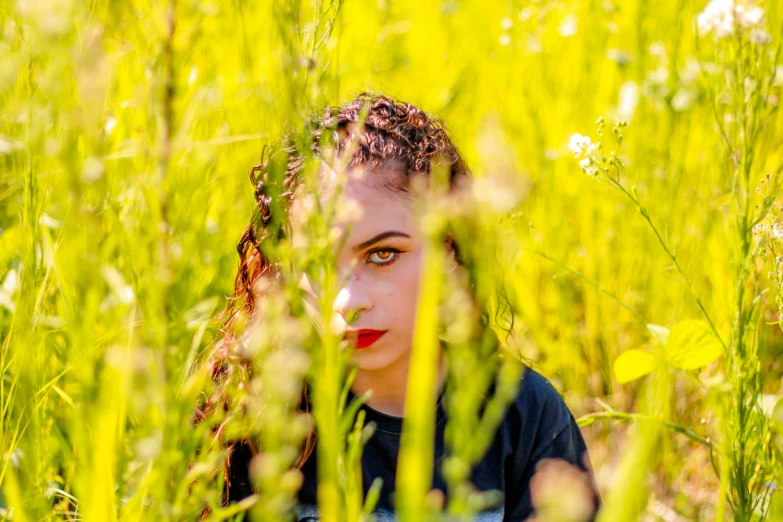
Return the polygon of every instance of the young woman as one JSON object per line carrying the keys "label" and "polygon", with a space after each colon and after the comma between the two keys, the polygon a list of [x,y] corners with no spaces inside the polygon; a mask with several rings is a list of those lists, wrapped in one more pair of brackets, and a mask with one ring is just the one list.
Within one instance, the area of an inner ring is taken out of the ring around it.
{"label": "young woman", "polygon": [[[393,519],[395,474],[399,450],[424,243],[414,219],[410,190],[412,176],[429,176],[436,157],[447,164],[452,189],[472,175],[441,124],[417,108],[382,95],[363,93],[345,106],[326,110],[324,117],[314,121],[312,152],[318,157],[322,152],[319,139],[328,132],[344,150],[349,129],[365,112],[363,134],[348,163],[348,172],[364,172],[362,176],[348,176],[342,195],[361,218],[339,227],[348,237],[337,257],[338,269],[350,275],[333,303],[334,322],[355,346],[356,376],[350,390],[355,397],[373,391],[363,407],[367,420],[378,427],[366,445],[361,460],[365,492],[378,476],[384,481],[375,517],[380,521]],[[558,458],[560,472],[581,474],[590,506],[588,518],[594,515],[597,504],[585,443],[571,413],[550,383],[535,371],[527,370],[488,451],[473,469],[472,482],[481,491],[497,490],[503,494],[504,502],[477,518],[483,521],[522,521],[534,514],[531,481],[542,463]],[[258,279],[272,276],[275,265],[261,255],[260,240],[270,241],[266,225],[273,219],[273,207],[296,213],[297,202],[293,197],[303,166],[302,156],[293,144],[286,151],[285,196],[291,200],[288,206],[275,205],[261,185],[256,189],[259,221],[248,226],[238,246],[240,264],[235,293],[227,312],[231,318],[239,307],[251,313],[257,298],[253,290]],[[310,437],[299,463],[304,479],[298,498],[298,520],[317,520],[317,438]],[[252,444],[237,444],[230,455],[226,501],[238,501],[254,492],[248,466],[253,455]],[[435,463],[439,463],[444,455],[444,429],[447,415],[438,399],[435,432]],[[229,337],[213,353],[216,378],[225,377],[225,359],[235,357]],[[449,240],[444,243],[451,271],[460,268],[459,246]],[[433,470],[433,487],[449,495],[438,464]],[[314,297],[313,283],[303,276],[300,287]],[[328,174],[321,177],[328,184]],[[441,367],[439,379],[445,378]]]}

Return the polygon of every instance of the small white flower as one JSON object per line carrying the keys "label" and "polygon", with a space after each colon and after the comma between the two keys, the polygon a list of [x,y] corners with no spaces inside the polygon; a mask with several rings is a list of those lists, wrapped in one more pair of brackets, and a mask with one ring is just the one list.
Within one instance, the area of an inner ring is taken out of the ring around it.
{"label": "small white flower", "polygon": [[593,166],[593,161],[589,158],[584,158],[578,163],[583,172],[593,177],[597,172],[597,168]]}
{"label": "small white flower", "polygon": [[749,38],[751,42],[757,45],[764,45],[769,44],[772,40],[771,35],[765,31],[759,29],[755,29],[751,31]]}
{"label": "small white flower", "polygon": [[512,26],[513,28],[513,21],[508,17],[506,17],[501,20],[501,24],[502,29],[507,30],[511,29]]}
{"label": "small white flower", "polygon": [[712,0],[698,16],[697,21],[700,33],[704,34],[713,30],[716,32],[716,36],[721,37],[727,36],[733,33],[734,29],[734,0]]}
{"label": "small white flower", "polygon": [[574,133],[570,138],[568,148],[573,152],[575,157],[579,157],[584,155],[591,144],[591,140],[588,136],[584,136],[578,133]]}
{"label": "small white flower", "polygon": [[754,27],[760,24],[764,21],[764,12],[762,8],[758,7],[751,7],[737,6],[736,13],[738,23],[743,27]]}
{"label": "small white flower", "polygon": [[507,34],[503,33],[500,37],[499,41],[502,46],[506,46],[510,45],[511,41],[511,37]]}
{"label": "small white flower", "polygon": [[578,19],[576,15],[572,14],[567,14],[564,18],[562,22],[558,28],[558,32],[561,36],[566,37],[574,36],[577,32],[577,25]]}
{"label": "small white flower", "polygon": [[680,112],[686,110],[692,106],[696,100],[695,94],[689,89],[682,88],[677,91],[671,100],[671,105],[674,110]]}
{"label": "small white flower", "polygon": [[540,53],[542,50],[542,46],[540,40],[536,37],[532,35],[528,37],[527,44],[527,48],[530,52],[535,53]]}
{"label": "small white flower", "polygon": [[651,56],[655,56],[659,58],[666,58],[666,49],[664,43],[660,41],[656,41],[649,46],[648,51]]}
{"label": "small white flower", "polygon": [[760,7],[749,4],[738,5],[734,0],[712,0],[697,17],[697,23],[700,34],[705,34],[711,31],[715,32],[716,37],[723,38],[735,34],[737,26],[741,28],[753,28],[762,24],[765,16],[764,10]]}
{"label": "small white flower", "polygon": [[715,27],[715,33],[718,38],[728,37],[734,34],[734,27],[733,20],[728,19],[724,19],[719,23]]}

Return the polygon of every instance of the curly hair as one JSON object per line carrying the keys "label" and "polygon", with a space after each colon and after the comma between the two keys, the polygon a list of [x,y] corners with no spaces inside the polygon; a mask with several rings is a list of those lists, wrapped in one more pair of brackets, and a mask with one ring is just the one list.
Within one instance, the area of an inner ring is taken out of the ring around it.
{"label": "curly hair", "polygon": [[[255,192],[255,206],[252,219],[243,232],[237,246],[239,265],[233,293],[219,318],[220,326],[219,339],[211,351],[208,363],[218,391],[213,397],[208,397],[195,416],[198,422],[211,410],[220,407],[226,408],[225,399],[220,392],[222,385],[234,378],[245,379],[250,372],[250,366],[235,347],[238,340],[234,332],[238,316],[254,313],[258,290],[256,283],[262,278],[279,278],[275,260],[266,255],[262,245],[269,236],[278,241],[285,237],[283,222],[299,185],[309,155],[322,159],[325,146],[330,146],[340,154],[349,146],[351,132],[361,126],[348,164],[349,168],[361,166],[369,171],[391,165],[399,168],[408,176],[414,173],[430,174],[435,162],[448,169],[450,187],[472,176],[464,160],[447,134],[443,124],[417,107],[378,93],[364,92],[345,105],[326,108],[322,116],[311,119],[308,124],[307,141],[298,144],[295,136],[289,136],[280,149],[271,152],[266,148],[261,162],[251,169],[250,176]],[[295,466],[301,467],[313,451],[315,440],[311,433]],[[408,186],[404,183],[388,188],[407,193]],[[309,406],[304,393],[299,408],[304,412]],[[453,243],[456,259],[460,260],[459,248]]]}

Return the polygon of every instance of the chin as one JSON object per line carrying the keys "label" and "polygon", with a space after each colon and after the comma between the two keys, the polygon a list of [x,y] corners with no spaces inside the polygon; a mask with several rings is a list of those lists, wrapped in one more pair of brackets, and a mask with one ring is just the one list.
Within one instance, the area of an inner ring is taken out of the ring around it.
{"label": "chin", "polygon": [[400,360],[399,359],[411,353],[408,351],[402,353],[385,350],[381,347],[371,346],[354,352],[354,359],[359,370],[374,371],[381,370],[391,366]]}

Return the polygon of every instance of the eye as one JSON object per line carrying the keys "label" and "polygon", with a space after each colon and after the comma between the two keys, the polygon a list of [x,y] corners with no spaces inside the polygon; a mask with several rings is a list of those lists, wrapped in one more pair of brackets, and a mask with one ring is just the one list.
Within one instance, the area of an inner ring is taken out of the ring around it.
{"label": "eye", "polygon": [[378,266],[387,266],[396,262],[401,251],[393,248],[382,248],[371,251],[367,255],[367,261]]}

